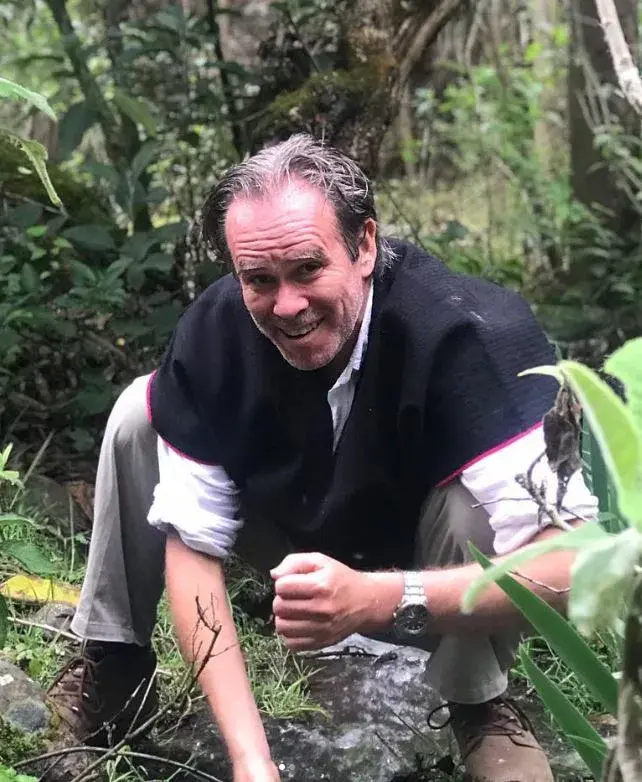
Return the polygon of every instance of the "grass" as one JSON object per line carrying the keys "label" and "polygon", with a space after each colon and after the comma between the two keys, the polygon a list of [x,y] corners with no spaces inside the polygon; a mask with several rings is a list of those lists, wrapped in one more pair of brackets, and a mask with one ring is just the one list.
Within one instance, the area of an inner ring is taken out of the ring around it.
{"label": "grass", "polygon": [[[604,713],[603,707],[592,695],[581,681],[555,654],[544,639],[538,636],[525,641],[528,650],[534,661],[559,688],[562,692],[582,714],[597,722]],[[621,670],[621,662],[620,641],[614,633],[602,633],[589,644],[608,669],[615,672]],[[519,686],[526,686],[528,692],[533,691],[530,682],[519,661],[511,671],[512,682]],[[552,726],[556,725],[547,711]]]}

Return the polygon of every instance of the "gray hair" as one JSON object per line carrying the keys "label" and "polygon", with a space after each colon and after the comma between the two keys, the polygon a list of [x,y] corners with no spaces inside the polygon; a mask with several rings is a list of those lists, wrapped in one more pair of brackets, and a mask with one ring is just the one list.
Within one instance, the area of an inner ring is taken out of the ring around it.
{"label": "gray hair", "polygon": [[[203,236],[219,258],[231,265],[231,255],[225,236],[225,219],[232,201],[238,196],[250,197],[267,195],[290,180],[300,180],[320,190],[334,209],[343,241],[352,260],[356,262],[366,219],[377,220],[373,188],[367,176],[353,159],[342,152],[306,134],[296,134],[286,140],[261,151],[229,169],[209,193],[203,208]],[[379,275],[394,262],[395,254],[388,241],[376,233],[377,254],[374,273]]]}

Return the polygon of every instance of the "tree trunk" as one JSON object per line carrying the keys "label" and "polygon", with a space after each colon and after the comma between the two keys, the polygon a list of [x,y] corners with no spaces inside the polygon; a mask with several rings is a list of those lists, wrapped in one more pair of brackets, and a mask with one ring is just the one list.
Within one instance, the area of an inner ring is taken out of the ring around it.
{"label": "tree trunk", "polygon": [[[574,0],[571,4],[571,57],[569,75],[569,120],[571,147],[572,190],[576,199],[592,209],[606,210],[605,224],[620,234],[628,221],[626,196],[617,189],[616,183],[594,143],[594,128],[599,125],[610,125],[610,113],[619,119],[628,134],[639,135],[640,120],[624,100],[605,94],[617,86],[617,78],[596,9],[595,0]],[[634,54],[637,49],[637,0],[614,0],[627,43]]]}
{"label": "tree trunk", "polygon": [[[548,176],[552,169],[551,159],[552,153],[556,146],[555,131],[551,126],[547,118],[547,113],[554,108],[556,101],[557,86],[550,83],[546,69],[541,63],[542,58],[538,57],[533,64],[533,69],[535,80],[545,85],[540,95],[539,104],[539,116],[536,123],[534,133],[534,142],[538,160],[544,176]],[[530,12],[532,20],[532,43],[540,44],[543,52],[551,45],[550,32],[557,22],[559,12],[556,0],[531,0],[530,7]]]}

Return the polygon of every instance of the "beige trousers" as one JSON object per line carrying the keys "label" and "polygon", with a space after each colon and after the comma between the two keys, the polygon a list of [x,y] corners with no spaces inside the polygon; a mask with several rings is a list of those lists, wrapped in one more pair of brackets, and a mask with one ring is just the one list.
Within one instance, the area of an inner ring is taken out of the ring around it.
{"label": "beige trousers", "polygon": [[[156,619],[157,605],[163,589],[165,535],[149,525],[146,519],[158,477],[156,436],[147,419],[146,404],[146,378],[140,377],[122,392],[110,414],[101,448],[97,474],[93,527],[86,575],[72,628],[77,635],[88,639],[143,644],[149,642]],[[517,633],[492,635],[468,634],[460,636],[424,637],[413,644],[432,652],[428,666],[429,680],[444,700],[465,703],[483,702],[500,694],[506,689],[508,669],[513,662],[518,640]],[[485,509],[472,507],[475,501],[459,481],[433,491],[422,508],[415,544],[415,566],[432,568],[457,565],[470,560],[467,543],[471,539],[484,553],[493,554],[492,533]],[[235,548],[240,556],[263,572],[277,564],[290,549],[284,535],[277,530],[245,525]],[[393,636],[377,636],[383,640],[399,643]]]}

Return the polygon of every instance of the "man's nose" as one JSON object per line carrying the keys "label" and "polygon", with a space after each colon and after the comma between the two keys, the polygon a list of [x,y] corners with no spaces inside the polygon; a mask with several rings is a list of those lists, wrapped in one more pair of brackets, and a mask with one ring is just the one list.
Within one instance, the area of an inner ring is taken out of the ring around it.
{"label": "man's nose", "polygon": [[298,286],[281,284],[278,289],[273,308],[273,313],[276,317],[284,319],[291,319],[297,316],[308,307],[308,300],[301,292]]}

